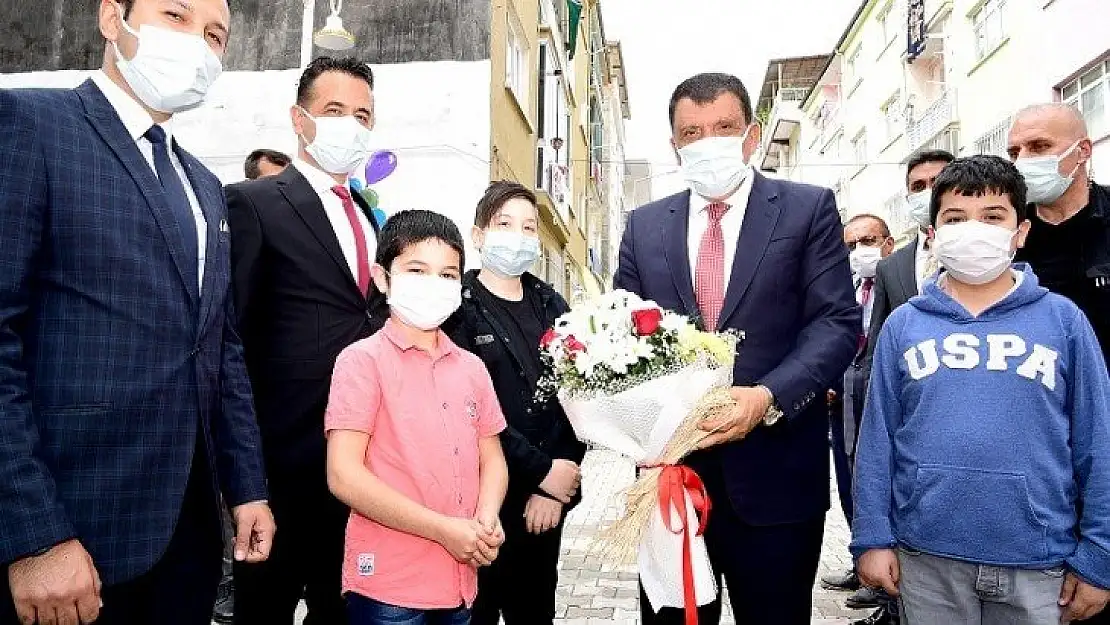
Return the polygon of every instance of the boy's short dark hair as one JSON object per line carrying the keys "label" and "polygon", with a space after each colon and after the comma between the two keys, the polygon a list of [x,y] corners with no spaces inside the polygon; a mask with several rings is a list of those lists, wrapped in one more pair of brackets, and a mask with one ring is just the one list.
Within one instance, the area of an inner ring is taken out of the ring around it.
{"label": "boy's short dark hair", "polygon": [[376,262],[388,271],[393,261],[405,251],[408,247],[430,239],[438,239],[458,252],[460,270],[465,266],[464,243],[458,227],[448,218],[436,212],[425,210],[405,210],[395,214],[388,219],[382,228],[379,236]]}
{"label": "boy's short dark hair", "polygon": [[372,70],[369,65],[352,57],[337,59],[326,56],[322,56],[315,59],[307,66],[298,82],[296,104],[306,108],[312,97],[312,91],[316,81],[322,75],[329,72],[340,72],[355,78],[361,79],[367,83],[371,90],[374,88],[374,78]]}
{"label": "boy's short dark hair", "polygon": [[993,155],[975,155],[956,159],[947,165],[936,178],[933,188],[930,209],[931,223],[935,226],[939,211],[942,196],[949,192],[967,196],[979,196],[991,193],[1008,196],[1016,212],[1018,224],[1026,220],[1027,212],[1027,192],[1025,180],[1015,166],[1009,160]]}
{"label": "boy's short dark hair", "polygon": [[524,199],[537,208],[537,198],[534,192],[523,185],[514,181],[498,180],[491,183],[478,203],[476,211],[475,224],[478,228],[483,229],[487,227],[505,204],[512,199]]}
{"label": "boy's short dark hair", "polygon": [[261,177],[260,162],[264,159],[280,167],[287,167],[291,162],[290,157],[284,153],[273,149],[257,149],[250,153],[244,163],[244,174],[247,179],[254,180]]}

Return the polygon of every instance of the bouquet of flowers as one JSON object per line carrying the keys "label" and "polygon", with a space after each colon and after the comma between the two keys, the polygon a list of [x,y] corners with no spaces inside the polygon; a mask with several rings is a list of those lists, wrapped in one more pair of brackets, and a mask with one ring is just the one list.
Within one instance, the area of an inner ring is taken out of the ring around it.
{"label": "bouquet of flowers", "polygon": [[616,290],[561,316],[541,340],[541,356],[546,369],[538,388],[542,398],[557,395],[579,439],[621,453],[641,466],[640,477],[627,493],[625,515],[597,537],[602,557],[617,566],[635,562],[652,608],[681,607],[696,621],[696,607],[712,601],[717,592],[703,537],[711,505],[700,478],[690,468],[675,465],[711,433],[698,429],[700,422],[734,406],[729,391],[739,334],[702,332],[688,318],[665,310],[628,292]]}

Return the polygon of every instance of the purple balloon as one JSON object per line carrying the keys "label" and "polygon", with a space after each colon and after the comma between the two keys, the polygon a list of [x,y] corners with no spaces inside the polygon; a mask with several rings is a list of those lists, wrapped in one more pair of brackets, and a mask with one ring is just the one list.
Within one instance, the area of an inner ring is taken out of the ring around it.
{"label": "purple balloon", "polygon": [[365,172],[366,184],[371,185],[381,181],[388,177],[397,168],[397,156],[391,151],[386,150],[376,152],[372,155],[365,168]]}

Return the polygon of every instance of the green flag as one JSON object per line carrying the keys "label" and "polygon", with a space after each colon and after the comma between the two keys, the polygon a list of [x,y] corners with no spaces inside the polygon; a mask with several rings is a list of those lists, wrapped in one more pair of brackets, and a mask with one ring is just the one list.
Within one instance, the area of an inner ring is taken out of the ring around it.
{"label": "green flag", "polygon": [[582,4],[581,0],[567,0],[569,14],[568,19],[568,59],[573,59],[576,49],[577,38],[582,8]]}

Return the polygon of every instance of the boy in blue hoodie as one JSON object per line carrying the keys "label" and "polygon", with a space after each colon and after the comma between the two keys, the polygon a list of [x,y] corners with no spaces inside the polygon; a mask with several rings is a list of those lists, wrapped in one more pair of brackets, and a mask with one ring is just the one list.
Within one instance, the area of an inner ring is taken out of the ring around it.
{"label": "boy in blue hoodie", "polygon": [[936,232],[933,248],[943,272],[921,294],[893,312],[879,335],[857,454],[852,548],[863,583],[900,595],[907,625],[1047,625],[1090,617],[1107,605],[1110,585],[1110,381],[1099,346],[1088,320],[1069,299],[1047,292],[1027,266],[1010,263],[1027,234],[1025,182],[1011,163],[990,155],[954,160],[936,179],[930,213]]}

